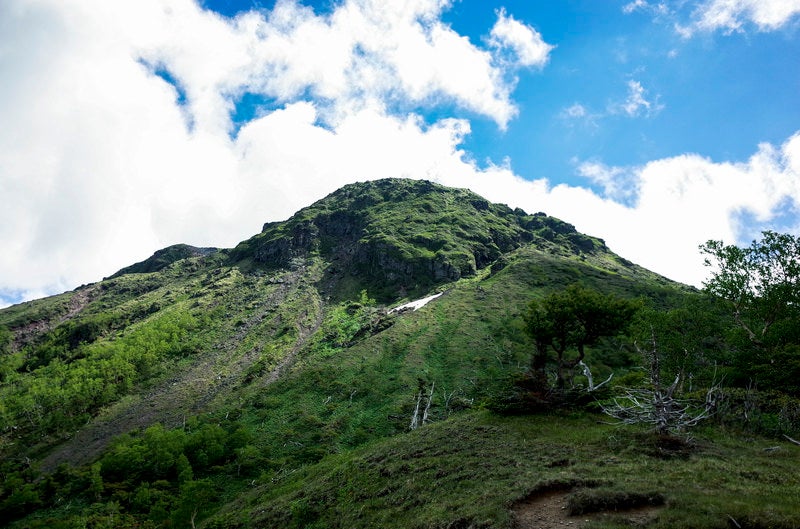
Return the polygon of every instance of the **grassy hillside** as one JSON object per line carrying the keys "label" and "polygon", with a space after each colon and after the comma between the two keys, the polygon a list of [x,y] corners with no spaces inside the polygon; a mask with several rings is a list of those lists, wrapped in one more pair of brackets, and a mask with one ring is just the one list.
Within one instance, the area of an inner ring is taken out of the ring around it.
{"label": "grassy hillside", "polygon": [[[655,507],[646,527],[679,529],[742,527],[795,528],[800,522],[796,504],[800,483],[795,469],[799,448],[788,443],[756,438],[743,443],[729,432],[701,429],[690,443],[675,439],[659,442],[640,429],[626,429],[597,423],[597,416],[580,414],[502,417],[486,412],[468,412],[430,426],[327,459],[317,465],[261,483],[226,506],[207,523],[208,528],[283,527],[370,528],[426,528],[471,527],[480,528],[581,526],[587,528],[632,527],[629,510],[650,506]],[[542,519],[528,526],[519,519],[524,503],[554,492],[564,495],[565,516],[552,526]]]}
{"label": "grassy hillside", "polygon": [[[421,182],[389,180],[348,186],[230,250],[208,251],[175,246],[100,283],[0,311],[0,473],[0,512],[17,527],[241,527],[509,527],[513,503],[548,487],[612,495],[645,489],[666,498],[665,520],[675,519],[697,507],[673,478],[657,478],[640,452],[648,448],[638,433],[597,426],[594,416],[502,418],[484,410],[508,409],[526,372],[533,346],[523,318],[529,302],[577,282],[605,293],[645,300],[650,307],[671,308],[698,294],[610,253],[600,240],[581,234],[557,219],[489,203],[474,194]],[[639,359],[621,340],[608,340],[589,350],[587,360],[598,378],[614,372],[635,381]],[[730,459],[745,454],[719,432],[708,431],[705,441],[685,453],[687,467],[657,467],[687,477],[709,462],[718,444]],[[743,468],[756,489],[762,474],[778,480],[794,448],[784,444]],[[786,528],[786,495],[777,494],[774,514],[758,514],[749,503],[728,515]],[[416,312],[392,312],[391,308],[435,291],[443,294]],[[709,496],[732,498],[733,477],[710,477]],[[591,465],[621,457],[623,462],[590,476]],[[698,518],[698,527],[719,527],[717,515]],[[796,481],[779,481],[789,492],[796,491]],[[542,444],[525,441],[542,436]]]}

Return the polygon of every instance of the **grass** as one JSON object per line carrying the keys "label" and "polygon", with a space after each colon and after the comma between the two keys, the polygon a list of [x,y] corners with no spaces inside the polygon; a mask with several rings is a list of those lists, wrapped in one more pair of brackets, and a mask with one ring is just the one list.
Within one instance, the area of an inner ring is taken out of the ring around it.
{"label": "grass", "polygon": [[[636,429],[622,429],[599,423],[594,415],[501,417],[487,412],[470,412],[346,453],[329,457],[318,464],[292,474],[277,477],[234,501],[209,521],[208,528],[280,527],[357,528],[511,527],[513,505],[538,491],[560,488],[573,490],[569,507],[578,513],[644,505],[665,505],[650,528],[726,528],[731,518],[746,527],[792,528],[800,526],[796,500],[800,492],[796,463],[800,448],[759,438],[745,444],[728,432],[708,428],[700,431],[690,451],[677,457],[655,456],[642,443],[643,433]],[[608,527],[607,522],[597,522],[592,527]],[[763,450],[779,444],[779,450]]]}

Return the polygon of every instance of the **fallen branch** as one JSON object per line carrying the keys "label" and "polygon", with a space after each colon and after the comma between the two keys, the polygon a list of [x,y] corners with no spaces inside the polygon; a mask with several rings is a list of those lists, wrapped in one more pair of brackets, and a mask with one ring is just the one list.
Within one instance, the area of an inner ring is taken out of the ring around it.
{"label": "fallen branch", "polygon": [[783,437],[787,439],[787,440],[796,445],[800,445],[800,441],[798,441],[784,434]]}

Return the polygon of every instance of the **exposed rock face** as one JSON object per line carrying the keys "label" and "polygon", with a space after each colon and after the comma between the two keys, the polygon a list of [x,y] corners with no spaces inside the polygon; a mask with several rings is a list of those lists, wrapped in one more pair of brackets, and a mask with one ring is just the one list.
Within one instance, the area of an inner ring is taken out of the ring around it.
{"label": "exposed rock face", "polygon": [[573,226],[544,214],[528,215],[523,210],[492,203],[469,191],[447,188],[430,182],[401,179],[389,179],[346,186],[298,213],[287,221],[265,224],[262,233],[239,245],[232,253],[234,258],[251,258],[256,262],[269,267],[286,267],[292,260],[318,255],[333,265],[332,269],[338,273],[356,275],[378,283],[393,285],[402,290],[468,277],[496,261],[502,254],[538,239],[568,246],[575,252],[591,252],[603,246],[602,241],[579,234]]}

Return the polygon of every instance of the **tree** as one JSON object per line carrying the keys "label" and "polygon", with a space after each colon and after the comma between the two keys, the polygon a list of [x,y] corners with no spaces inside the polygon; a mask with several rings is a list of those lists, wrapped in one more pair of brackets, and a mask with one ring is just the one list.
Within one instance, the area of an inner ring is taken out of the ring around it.
{"label": "tree", "polygon": [[180,497],[178,498],[177,507],[172,514],[172,519],[176,527],[190,527],[194,529],[196,526],[197,517],[209,509],[211,503],[215,500],[217,496],[215,492],[213,482],[208,478],[204,479],[188,481],[182,484],[180,488]]}
{"label": "tree", "polygon": [[797,358],[800,342],[800,237],[765,230],[760,240],[754,240],[749,247],[742,248],[712,240],[700,247],[702,253],[706,254],[705,265],[714,268],[710,279],[704,283],[706,291],[726,302],[736,322],[746,338],[740,345],[741,352],[737,364],[738,375],[748,380],[770,385],[774,389],[797,394],[800,377],[800,363]]}
{"label": "tree", "polygon": [[[552,293],[541,300],[535,300],[530,303],[525,319],[527,331],[534,341],[535,349],[531,359],[531,375],[543,388],[546,383],[546,375],[545,370],[551,349],[555,353],[557,373],[556,385],[560,388],[565,387],[565,373],[581,363],[585,357],[586,348],[597,344],[601,338],[615,336],[626,329],[639,306],[637,302],[620,298],[614,295],[601,293],[578,284],[573,284],[563,290]],[[574,351],[574,357],[568,358],[568,351]]]}
{"label": "tree", "polygon": [[650,376],[650,387],[626,389],[623,396],[613,398],[611,402],[601,406],[604,412],[625,424],[650,424],[657,434],[663,436],[694,426],[712,414],[715,408],[719,387],[713,386],[707,391],[705,400],[703,404],[678,399],[676,395],[683,377],[679,372],[668,387],[662,381],[662,370],[661,366],[662,354],[657,342],[655,331],[651,331],[650,343],[643,347],[636,343],[635,347],[644,360]]}
{"label": "tree", "polygon": [[658,353],[658,365],[661,372],[650,375],[670,380],[677,375],[680,379],[681,389],[687,384],[690,391],[693,383],[711,383],[715,377],[718,364],[728,360],[726,354],[728,347],[723,338],[725,331],[725,323],[730,324],[718,306],[707,296],[692,296],[685,299],[679,306],[666,310],[646,308],[638,312],[633,320],[629,333],[635,348],[644,361],[643,367],[647,370],[652,369],[648,354],[643,354],[642,344],[652,344],[657,341],[658,347],[645,348]]}
{"label": "tree", "polygon": [[775,337],[770,336],[770,331],[786,318],[797,319],[800,300],[800,237],[768,231],[763,231],[761,240],[754,240],[749,247],[741,248],[734,245],[726,245],[721,241],[711,240],[700,247],[702,253],[706,254],[705,265],[714,268],[711,278],[703,284],[705,289],[712,294],[728,301],[738,324],[746,333],[752,343],[762,346]]}

